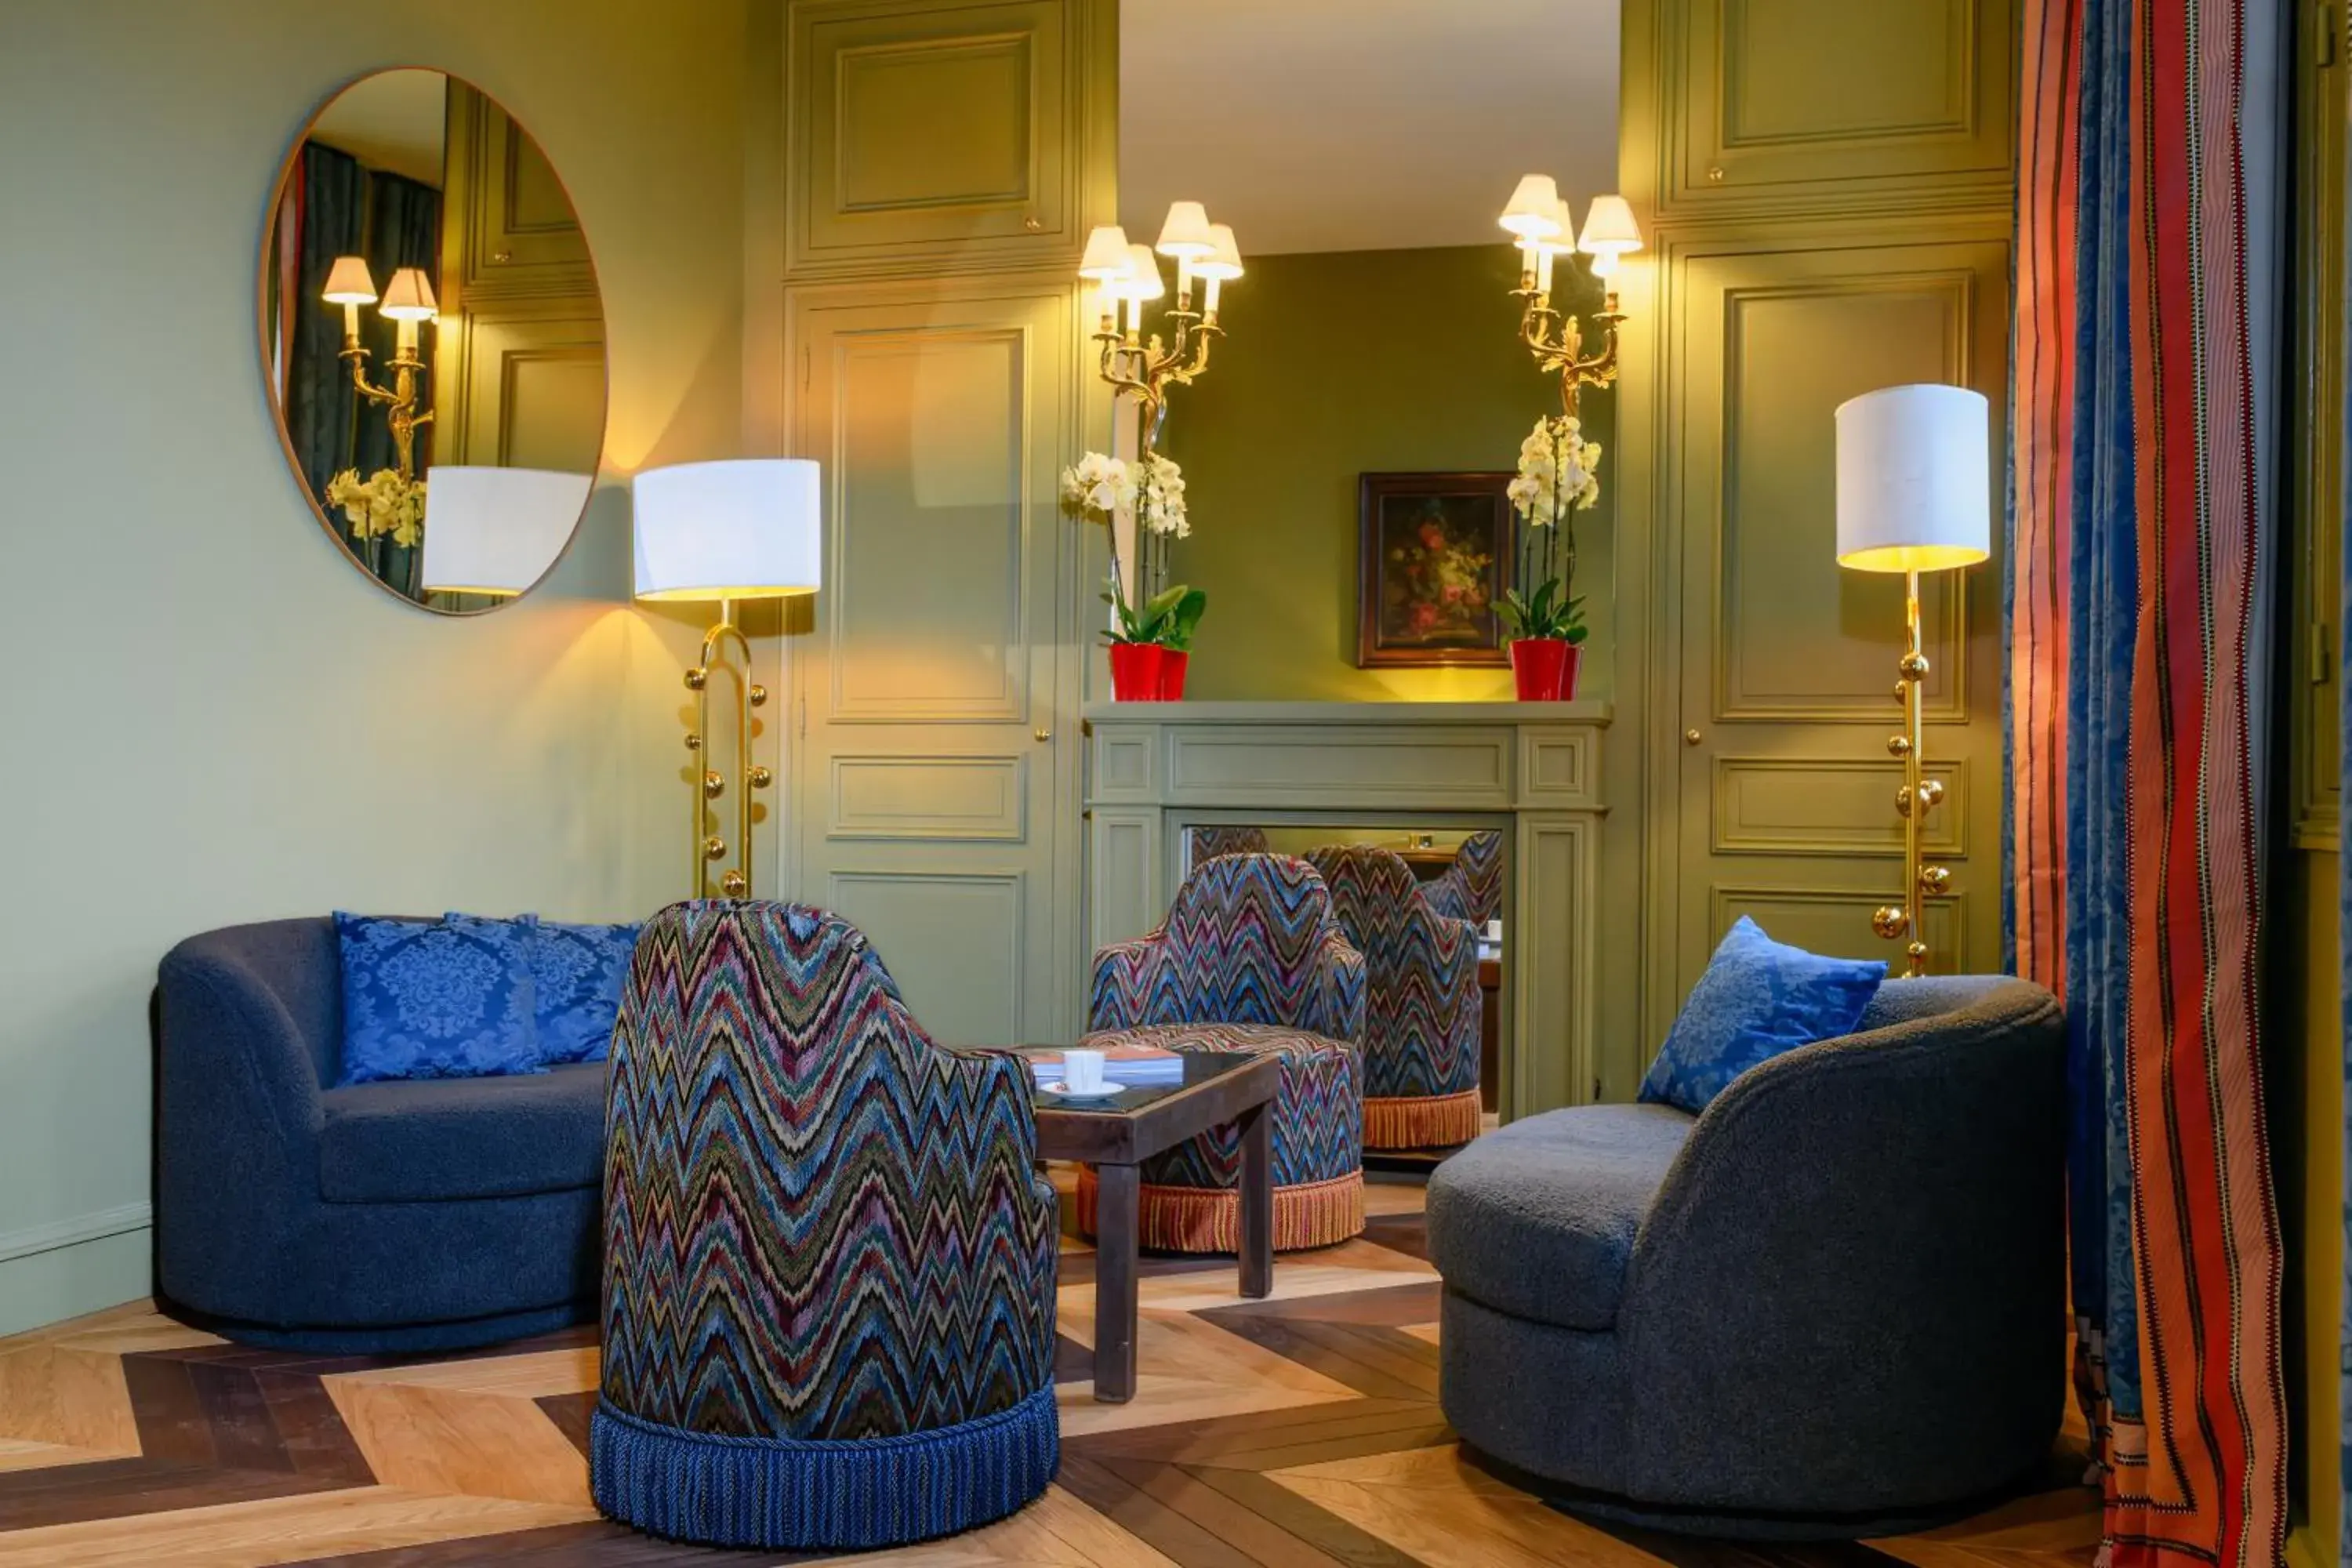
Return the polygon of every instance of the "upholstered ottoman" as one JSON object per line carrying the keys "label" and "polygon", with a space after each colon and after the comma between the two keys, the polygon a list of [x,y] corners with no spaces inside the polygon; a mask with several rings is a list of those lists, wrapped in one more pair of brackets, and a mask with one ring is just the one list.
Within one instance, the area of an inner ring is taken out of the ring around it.
{"label": "upholstered ottoman", "polygon": [[[1179,1025],[1096,1031],[1082,1037],[1085,1047],[1148,1046],[1181,1052],[1202,1051],[1277,1056],[1283,1064],[1272,1117],[1275,1249],[1288,1250],[1331,1245],[1360,1233],[1365,1225],[1361,1158],[1360,1058],[1353,1047],[1286,1026],[1224,1024]],[[1231,1125],[1202,1135],[1141,1164],[1139,1244],[1146,1248],[1186,1252],[1231,1252],[1238,1250],[1239,1133]],[[1076,1194],[1078,1226],[1088,1237],[1095,1235],[1097,1193],[1095,1170],[1083,1168]]]}
{"label": "upholstered ottoman", "polygon": [[[1360,1047],[1366,1025],[1365,963],[1335,921],[1329,890],[1306,861],[1267,854],[1231,854],[1199,864],[1187,877],[1160,929],[1137,941],[1106,945],[1094,958],[1087,1045],[1145,1044],[1179,1051],[1234,1051],[1280,1055],[1283,1067],[1272,1119],[1275,1247],[1286,1250],[1335,1244],[1362,1230]],[[1157,1156],[1141,1166],[1140,1244],[1148,1248],[1184,1251],[1234,1251],[1238,1244],[1238,1136],[1227,1128]],[[1096,1190],[1091,1169],[1082,1176],[1078,1198],[1080,1228],[1091,1237]]]}

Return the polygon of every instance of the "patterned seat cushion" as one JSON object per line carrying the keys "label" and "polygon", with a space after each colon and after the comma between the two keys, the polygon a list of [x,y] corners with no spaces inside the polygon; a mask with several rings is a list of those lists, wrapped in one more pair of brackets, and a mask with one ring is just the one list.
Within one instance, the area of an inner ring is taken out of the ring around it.
{"label": "patterned seat cushion", "polygon": [[[1209,1023],[1164,1025],[1092,1032],[1080,1044],[1103,1048],[1116,1045],[1144,1046],[1177,1051],[1279,1056],[1283,1063],[1274,1111],[1273,1145],[1276,1186],[1307,1185],[1343,1177],[1361,1168],[1360,1057],[1353,1048],[1322,1037],[1283,1026]],[[1140,1174],[1146,1184],[1207,1188],[1234,1188],[1239,1176],[1239,1134],[1230,1124],[1202,1135],[1143,1163]]]}

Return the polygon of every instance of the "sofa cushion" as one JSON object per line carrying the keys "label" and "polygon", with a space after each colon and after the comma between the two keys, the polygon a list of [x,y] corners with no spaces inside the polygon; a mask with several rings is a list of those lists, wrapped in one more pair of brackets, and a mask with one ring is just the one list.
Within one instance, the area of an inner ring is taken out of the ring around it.
{"label": "sofa cushion", "polygon": [[1431,1259],[1451,1290],[1512,1316],[1578,1330],[1607,1330],[1614,1324],[1635,1235],[1696,1119],[1663,1104],[1576,1107],[1538,1115],[1486,1133],[1438,1167],[1428,1184],[1427,1222]]}
{"label": "sofa cushion", "polygon": [[595,1186],[601,1181],[605,1077],[603,1064],[583,1064],[529,1076],[389,1082],[340,1088],[326,1092],[319,1159],[320,1193],[331,1203],[430,1202],[522,1195]]}
{"label": "sofa cushion", "polygon": [[342,1006],[341,1086],[383,1081],[528,1074],[543,1071],[534,1019],[534,994],[523,928],[505,922],[429,921],[356,916],[339,911],[334,916],[339,943]]}
{"label": "sofa cushion", "polygon": [[1738,1075],[1776,1055],[1851,1032],[1881,986],[1887,969],[1884,961],[1830,958],[1772,941],[1750,917],[1742,916],[1722,941],[1693,990],[1638,1091],[1640,1101],[1664,1103],[1697,1114]]}
{"label": "sofa cushion", "polygon": [[606,1058],[616,1022],[623,990],[641,923],[573,924],[530,918],[530,939],[526,946],[534,985],[537,1030],[541,1058],[550,1065],[572,1062],[601,1062]]}

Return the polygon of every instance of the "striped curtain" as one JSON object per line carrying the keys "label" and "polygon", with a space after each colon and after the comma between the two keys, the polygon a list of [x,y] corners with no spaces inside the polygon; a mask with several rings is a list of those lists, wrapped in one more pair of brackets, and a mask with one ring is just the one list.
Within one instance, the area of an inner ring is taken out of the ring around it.
{"label": "striped curtain", "polygon": [[2269,1564],[2285,1535],[2285,1458],[2280,1345],[2280,1247],[2258,1070],[2257,931],[2264,783],[2269,774],[2267,580],[2279,522],[2272,494],[2278,395],[2278,6],[2257,0],[2026,0],[2023,9],[2011,498],[2006,590],[2010,900],[2005,914],[2014,969],[2067,998],[2070,1033],[2070,1201],[2078,1384],[2105,1494],[2105,1560],[2113,1564]]}

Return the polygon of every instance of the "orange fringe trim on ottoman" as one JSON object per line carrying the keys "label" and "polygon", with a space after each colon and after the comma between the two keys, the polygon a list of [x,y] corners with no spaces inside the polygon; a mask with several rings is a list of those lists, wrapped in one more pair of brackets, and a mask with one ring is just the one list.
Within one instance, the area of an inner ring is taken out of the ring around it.
{"label": "orange fringe trim on ottoman", "polygon": [[[1236,1253],[1239,1247],[1237,1190],[1231,1188],[1209,1189],[1145,1184],[1140,1186],[1139,1208],[1139,1246],[1145,1249],[1192,1253]],[[1278,1252],[1332,1246],[1360,1234],[1366,1226],[1362,1174],[1360,1170],[1325,1182],[1276,1187],[1273,1195],[1273,1249]],[[1078,1232],[1090,1238],[1097,1234],[1098,1179],[1094,1166],[1082,1165],[1075,1196]]]}
{"label": "orange fringe trim on ottoman", "polygon": [[1481,1133],[1482,1104],[1480,1091],[1475,1088],[1451,1095],[1412,1098],[1366,1098],[1363,1103],[1363,1142],[1370,1151],[1451,1147],[1470,1142]]}

